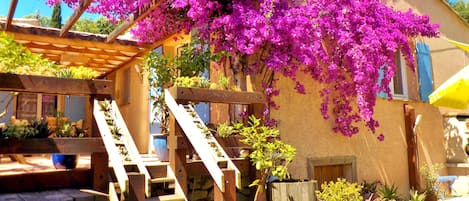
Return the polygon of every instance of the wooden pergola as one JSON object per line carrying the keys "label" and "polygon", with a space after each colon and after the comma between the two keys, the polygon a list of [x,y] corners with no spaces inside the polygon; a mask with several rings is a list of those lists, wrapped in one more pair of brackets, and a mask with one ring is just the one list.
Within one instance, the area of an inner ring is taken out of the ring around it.
{"label": "wooden pergola", "polygon": [[71,16],[66,21],[61,29],[28,25],[14,22],[13,17],[19,0],[11,0],[7,17],[2,23],[0,20],[0,29],[14,35],[14,40],[28,49],[33,53],[39,54],[62,67],[83,66],[91,68],[100,73],[100,77],[104,77],[115,71],[132,63],[142,59],[144,55],[154,48],[161,44],[157,43],[153,44],[140,44],[135,40],[127,38],[122,35],[138,21],[144,18],[155,9],[160,1],[153,0],[144,8],[138,10],[108,35],[69,31],[72,27],[90,5],[93,0],[82,0]]}

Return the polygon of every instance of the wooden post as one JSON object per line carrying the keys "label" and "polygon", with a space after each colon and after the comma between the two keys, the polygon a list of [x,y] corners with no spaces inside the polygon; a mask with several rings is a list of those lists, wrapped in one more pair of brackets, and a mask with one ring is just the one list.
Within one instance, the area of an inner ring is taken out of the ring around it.
{"label": "wooden post", "polygon": [[103,152],[95,152],[91,154],[91,165],[93,189],[100,192],[107,193],[109,189],[108,184],[108,157],[107,153]]}
{"label": "wooden post", "polygon": [[91,95],[90,94],[88,103],[86,106],[86,111],[85,116],[86,114],[85,121],[85,127],[83,128],[88,128],[89,133],[88,135],[92,137],[101,137],[101,135],[97,126],[96,121],[93,114],[94,102],[94,101],[96,97],[95,95]]}
{"label": "wooden post", "polygon": [[418,168],[417,153],[418,148],[417,145],[417,137],[415,132],[414,134],[413,126],[414,128],[416,118],[415,114],[415,110],[411,105],[404,104],[404,111],[405,129],[406,133],[407,153],[408,164],[409,180],[409,187],[418,190],[420,186],[419,183],[419,172]]}
{"label": "wooden post", "polygon": [[169,156],[170,166],[172,169],[180,186],[186,197],[188,196],[187,178],[186,161],[186,146],[183,146],[187,143],[182,141],[184,134],[172,113],[171,115],[170,113],[169,126],[168,146],[169,152]]}
{"label": "wooden post", "polygon": [[129,201],[144,201],[145,199],[145,175],[140,173],[128,173],[129,183],[129,198],[128,196]]}
{"label": "wooden post", "polygon": [[224,193],[214,181],[214,200],[221,201],[236,201],[236,184],[235,171],[230,169],[223,169],[224,179],[225,191]]}

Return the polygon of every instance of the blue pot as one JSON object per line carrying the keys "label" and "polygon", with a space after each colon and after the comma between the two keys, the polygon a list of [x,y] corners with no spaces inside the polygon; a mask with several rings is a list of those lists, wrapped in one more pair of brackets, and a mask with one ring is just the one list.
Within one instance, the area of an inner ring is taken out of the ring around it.
{"label": "blue pot", "polygon": [[72,169],[76,168],[78,157],[78,155],[68,154],[52,154],[52,160],[53,164],[56,169]]}
{"label": "blue pot", "polygon": [[164,161],[165,162],[169,161],[169,151],[167,147],[167,136],[161,135],[155,135],[153,139],[153,140],[155,151],[160,161]]}

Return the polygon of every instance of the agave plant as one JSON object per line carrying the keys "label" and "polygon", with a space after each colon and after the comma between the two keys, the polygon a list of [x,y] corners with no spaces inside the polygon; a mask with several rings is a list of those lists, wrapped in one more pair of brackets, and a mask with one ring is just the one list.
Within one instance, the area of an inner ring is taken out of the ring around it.
{"label": "agave plant", "polygon": [[425,201],[426,196],[424,191],[423,193],[419,194],[417,190],[416,190],[411,189],[409,193],[410,194],[409,201]]}

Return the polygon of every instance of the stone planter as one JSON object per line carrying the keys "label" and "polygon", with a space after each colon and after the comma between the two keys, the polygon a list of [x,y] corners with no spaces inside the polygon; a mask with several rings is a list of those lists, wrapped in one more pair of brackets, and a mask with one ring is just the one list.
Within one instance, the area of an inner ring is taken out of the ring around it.
{"label": "stone planter", "polygon": [[301,200],[316,201],[315,190],[318,190],[317,181],[313,180],[309,181],[291,181],[273,182],[268,184],[268,188],[267,195],[269,201],[276,201],[297,200]]}

